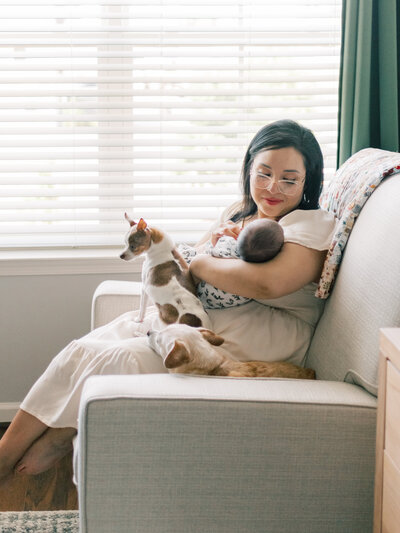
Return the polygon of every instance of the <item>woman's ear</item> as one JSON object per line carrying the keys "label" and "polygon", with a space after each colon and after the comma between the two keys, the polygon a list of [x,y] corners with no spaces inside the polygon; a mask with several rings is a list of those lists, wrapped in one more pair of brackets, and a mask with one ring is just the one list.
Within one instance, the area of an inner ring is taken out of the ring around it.
{"label": "woman's ear", "polygon": [[208,329],[204,328],[199,328],[199,330],[205,340],[206,340],[211,344],[216,346],[220,346],[224,342],[224,338],[216,334],[212,331]]}

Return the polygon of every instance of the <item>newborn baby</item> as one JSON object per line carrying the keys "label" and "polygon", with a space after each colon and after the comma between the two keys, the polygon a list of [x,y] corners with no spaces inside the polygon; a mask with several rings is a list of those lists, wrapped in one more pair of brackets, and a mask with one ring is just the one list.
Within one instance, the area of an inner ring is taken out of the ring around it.
{"label": "newborn baby", "polygon": [[277,255],[281,249],[284,241],[284,235],[282,227],[275,221],[268,219],[258,219],[247,225],[240,233],[237,240],[237,249],[238,255],[243,261],[260,263],[268,261]]}
{"label": "newborn baby", "polygon": [[[283,228],[275,221],[267,219],[259,219],[247,225],[240,233],[236,241],[233,237],[222,236],[218,241],[214,247],[209,242],[205,251],[215,257],[230,258],[239,258],[245,261],[259,263],[268,261],[275,257],[282,247],[284,240]],[[251,300],[248,298],[231,294],[216,288],[203,281],[197,286],[197,294],[205,309],[214,309],[230,307],[241,305]],[[185,245],[180,245],[179,250],[187,262],[190,263],[190,259],[196,254],[196,250]]]}

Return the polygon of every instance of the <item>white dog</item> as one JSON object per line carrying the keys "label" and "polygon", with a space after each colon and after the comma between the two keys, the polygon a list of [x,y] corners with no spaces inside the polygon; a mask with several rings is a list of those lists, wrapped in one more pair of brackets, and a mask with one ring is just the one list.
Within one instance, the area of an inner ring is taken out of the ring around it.
{"label": "white dog", "polygon": [[130,228],[126,236],[126,249],[120,254],[121,259],[128,261],[144,254],[146,258],[142,269],[142,281],[143,285],[139,311],[138,322],[143,322],[149,296],[158,308],[160,317],[165,324],[180,323],[195,327],[201,326],[208,327],[212,324],[209,318],[196,294],[196,288],[186,263],[177,251],[171,238],[159,229],[149,227],[142,217],[137,224],[125,212],[125,218],[129,222]]}
{"label": "white dog", "polygon": [[266,362],[260,361],[240,362],[232,360],[213,347],[223,345],[224,339],[207,328],[195,328],[182,324],[171,324],[160,332],[152,331],[147,332],[151,348],[162,357],[165,367],[172,372],[179,373],[239,377],[272,377],[310,379],[315,379],[315,370],[303,368],[286,362]]}

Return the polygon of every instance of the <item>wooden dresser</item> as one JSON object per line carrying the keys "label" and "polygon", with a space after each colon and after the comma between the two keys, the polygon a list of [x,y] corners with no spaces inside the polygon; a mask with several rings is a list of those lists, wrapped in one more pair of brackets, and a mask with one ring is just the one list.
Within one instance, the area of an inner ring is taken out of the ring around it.
{"label": "wooden dresser", "polygon": [[378,401],[376,461],[375,488],[374,533],[400,533],[400,328],[381,329],[380,336],[379,388]]}

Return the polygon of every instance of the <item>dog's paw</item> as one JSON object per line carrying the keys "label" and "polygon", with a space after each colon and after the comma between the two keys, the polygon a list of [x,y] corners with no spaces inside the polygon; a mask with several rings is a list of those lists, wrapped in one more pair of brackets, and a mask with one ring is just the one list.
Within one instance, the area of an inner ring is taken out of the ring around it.
{"label": "dog's paw", "polygon": [[143,323],[143,319],[142,319],[138,317],[134,320],[134,322],[139,323]]}

